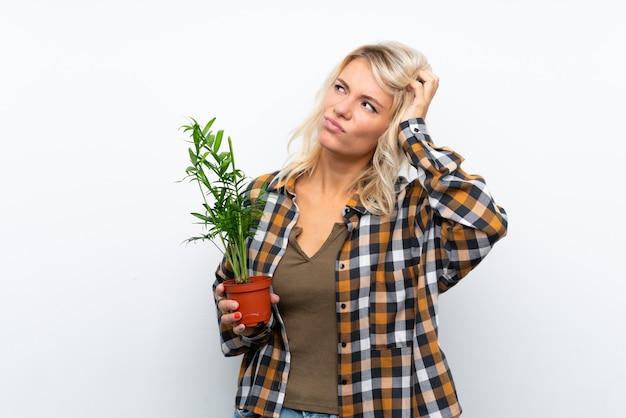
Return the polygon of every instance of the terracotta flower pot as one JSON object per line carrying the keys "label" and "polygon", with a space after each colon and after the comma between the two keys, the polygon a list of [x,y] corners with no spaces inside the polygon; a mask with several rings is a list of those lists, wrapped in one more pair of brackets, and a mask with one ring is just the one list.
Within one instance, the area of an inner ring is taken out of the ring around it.
{"label": "terracotta flower pot", "polygon": [[242,318],[238,323],[246,325],[246,327],[253,327],[262,324],[268,323],[271,317],[270,287],[272,283],[272,276],[250,276],[250,283],[241,284],[237,284],[234,279],[225,281],[224,286],[227,299],[231,299],[235,300],[239,303],[239,307],[238,311],[242,313]]}

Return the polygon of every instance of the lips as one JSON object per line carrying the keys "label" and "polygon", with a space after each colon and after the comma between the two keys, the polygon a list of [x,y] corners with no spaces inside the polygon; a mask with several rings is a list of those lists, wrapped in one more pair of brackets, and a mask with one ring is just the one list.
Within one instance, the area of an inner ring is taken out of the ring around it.
{"label": "lips", "polygon": [[325,127],[334,132],[345,132],[345,131],[342,126],[338,122],[333,119],[328,117],[324,117],[324,123]]}

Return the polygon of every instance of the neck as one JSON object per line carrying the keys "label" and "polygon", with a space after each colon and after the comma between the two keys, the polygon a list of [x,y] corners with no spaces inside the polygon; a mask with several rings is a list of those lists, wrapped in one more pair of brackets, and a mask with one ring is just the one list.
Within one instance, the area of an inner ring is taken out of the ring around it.
{"label": "neck", "polygon": [[358,161],[349,161],[333,158],[322,153],[314,170],[310,175],[306,175],[301,179],[323,196],[332,198],[333,197],[351,197],[354,192],[353,183],[356,178],[367,168],[370,163],[370,159]]}

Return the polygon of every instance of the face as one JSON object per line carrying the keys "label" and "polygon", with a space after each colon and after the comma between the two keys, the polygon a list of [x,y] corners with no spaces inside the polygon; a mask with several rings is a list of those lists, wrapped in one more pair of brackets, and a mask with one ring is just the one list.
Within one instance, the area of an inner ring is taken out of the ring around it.
{"label": "face", "polygon": [[324,150],[345,158],[369,161],[374,153],[378,139],[388,127],[391,117],[392,96],[384,91],[377,83],[367,61],[362,58],[357,58],[349,63],[341,72],[325,96],[324,105],[324,112],[319,141]]}

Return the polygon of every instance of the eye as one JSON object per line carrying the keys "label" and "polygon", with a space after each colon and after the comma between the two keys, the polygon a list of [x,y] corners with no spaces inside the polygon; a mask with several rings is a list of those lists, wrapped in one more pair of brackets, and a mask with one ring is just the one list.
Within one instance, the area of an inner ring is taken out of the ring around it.
{"label": "eye", "polygon": [[340,84],[335,84],[334,87],[335,91],[342,93],[345,93],[346,89]]}
{"label": "eye", "polygon": [[374,113],[378,113],[377,109],[370,103],[366,101],[364,101],[363,103],[362,101],[362,106],[367,110]]}

